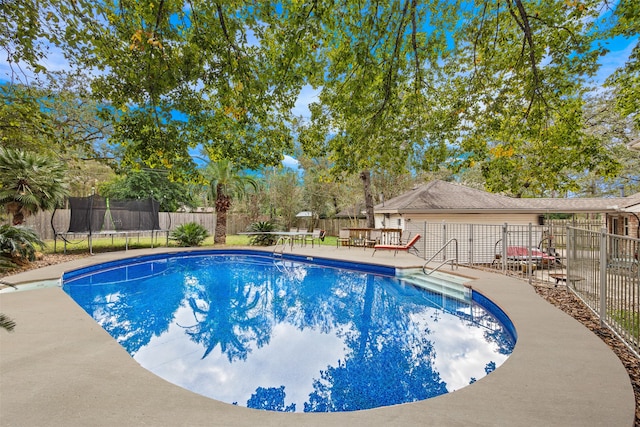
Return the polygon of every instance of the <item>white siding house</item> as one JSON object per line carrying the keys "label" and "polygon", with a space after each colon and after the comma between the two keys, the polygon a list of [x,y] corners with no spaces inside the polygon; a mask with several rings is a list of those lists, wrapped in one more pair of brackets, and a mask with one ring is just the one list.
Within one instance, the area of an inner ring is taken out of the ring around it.
{"label": "white siding house", "polygon": [[637,219],[633,212],[640,200],[640,193],[627,197],[603,198],[514,198],[475,189],[458,184],[439,180],[434,180],[375,206],[375,227],[380,228],[396,228],[407,229],[407,222],[435,222],[481,224],[502,224],[507,223],[513,225],[541,224],[542,217],[547,214],[557,213],[570,214],[601,214],[606,217],[624,215],[630,216],[637,228]]}

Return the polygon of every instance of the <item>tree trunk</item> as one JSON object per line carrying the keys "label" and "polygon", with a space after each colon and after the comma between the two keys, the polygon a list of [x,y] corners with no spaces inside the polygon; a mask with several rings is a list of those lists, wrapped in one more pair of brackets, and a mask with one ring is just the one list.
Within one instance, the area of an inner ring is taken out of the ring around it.
{"label": "tree trunk", "polygon": [[214,237],[214,244],[226,244],[227,215],[227,213],[231,205],[231,199],[228,195],[224,194],[224,190],[222,185],[218,185],[215,207],[216,213],[216,223]]}
{"label": "tree trunk", "polygon": [[12,225],[15,226],[19,226],[23,225],[25,221],[24,215],[22,212],[18,212],[14,214],[12,218]]}
{"label": "tree trunk", "polygon": [[214,244],[226,244],[227,212],[225,211],[216,211],[216,223],[214,237]]}
{"label": "tree trunk", "polygon": [[11,216],[12,220],[12,225],[15,226],[23,225],[25,221],[25,215],[23,210],[23,206],[17,202],[13,201],[6,204],[6,209],[7,213]]}
{"label": "tree trunk", "polygon": [[370,178],[370,170],[365,170],[360,173],[360,179],[362,180],[363,184],[367,222],[367,228],[374,228],[375,226],[374,209],[373,198],[370,187],[371,183]]}

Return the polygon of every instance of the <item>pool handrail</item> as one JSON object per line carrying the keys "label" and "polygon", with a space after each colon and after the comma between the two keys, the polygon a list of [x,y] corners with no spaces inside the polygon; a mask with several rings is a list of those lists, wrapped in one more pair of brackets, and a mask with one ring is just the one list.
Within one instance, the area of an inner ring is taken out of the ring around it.
{"label": "pool handrail", "polygon": [[[422,270],[424,274],[428,276],[437,270],[445,264],[450,263],[453,271],[454,264],[456,269],[458,268],[458,260],[459,256],[458,247],[458,242],[456,238],[453,238],[448,241],[430,258],[424,264]],[[455,258],[451,259],[446,259],[446,253],[445,258],[436,268],[427,270],[426,267],[430,262],[434,260],[436,256],[445,250],[452,242],[455,243]]]}

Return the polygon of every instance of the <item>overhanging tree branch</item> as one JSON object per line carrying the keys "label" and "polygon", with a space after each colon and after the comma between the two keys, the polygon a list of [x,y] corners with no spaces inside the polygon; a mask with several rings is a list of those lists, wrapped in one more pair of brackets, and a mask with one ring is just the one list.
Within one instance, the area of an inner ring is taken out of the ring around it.
{"label": "overhanging tree branch", "polygon": [[523,56],[525,52],[527,45],[529,54],[528,57],[533,77],[533,85],[530,102],[524,117],[528,117],[536,98],[541,95],[541,82],[538,69],[532,30],[529,21],[527,13],[521,0],[513,0],[516,6],[518,14],[513,10],[511,2],[512,0],[507,0],[510,13],[516,23],[522,31],[524,36],[523,45]]}

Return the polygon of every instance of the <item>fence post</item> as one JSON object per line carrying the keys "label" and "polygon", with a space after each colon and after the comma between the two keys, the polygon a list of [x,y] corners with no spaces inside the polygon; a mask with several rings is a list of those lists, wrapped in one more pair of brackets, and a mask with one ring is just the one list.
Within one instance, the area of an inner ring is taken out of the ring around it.
{"label": "fence post", "polygon": [[508,241],[507,243],[508,235],[508,224],[505,222],[502,228],[502,238],[501,257],[502,271],[504,272],[507,268],[507,247]]}
{"label": "fence post", "polygon": [[426,260],[428,256],[427,253],[427,231],[428,225],[427,221],[424,221],[424,227],[422,239],[423,250],[424,258],[422,259]]}
{"label": "fence post", "polygon": [[532,232],[533,234],[533,228],[532,223],[528,223],[528,248],[527,252],[528,256],[527,263],[527,267],[526,265],[528,278],[529,285],[533,283],[533,270],[532,251],[533,237]]}
{"label": "fence post", "polygon": [[607,237],[605,228],[601,228],[600,245],[600,291],[599,308],[600,326],[603,327],[605,326],[606,311],[606,292],[607,270]]}
{"label": "fence post", "polygon": [[474,238],[473,240],[474,232],[474,224],[469,224],[469,246],[468,265],[473,267],[474,263],[474,253],[473,249],[474,245],[473,246]]}
{"label": "fence post", "polygon": [[[443,230],[443,236],[442,247],[444,248],[447,242],[447,230],[446,221],[444,221],[442,222]],[[442,261],[446,261],[447,257],[446,250],[443,250],[442,253]]]}
{"label": "fence post", "polygon": [[[576,257],[575,249],[576,245],[575,238],[576,240],[576,230],[567,225],[566,230],[566,237],[567,235],[566,244],[566,261],[565,259],[567,274],[567,278],[571,276],[573,272],[573,265],[575,261]],[[568,290],[571,286],[571,281],[567,280],[566,284]]]}

